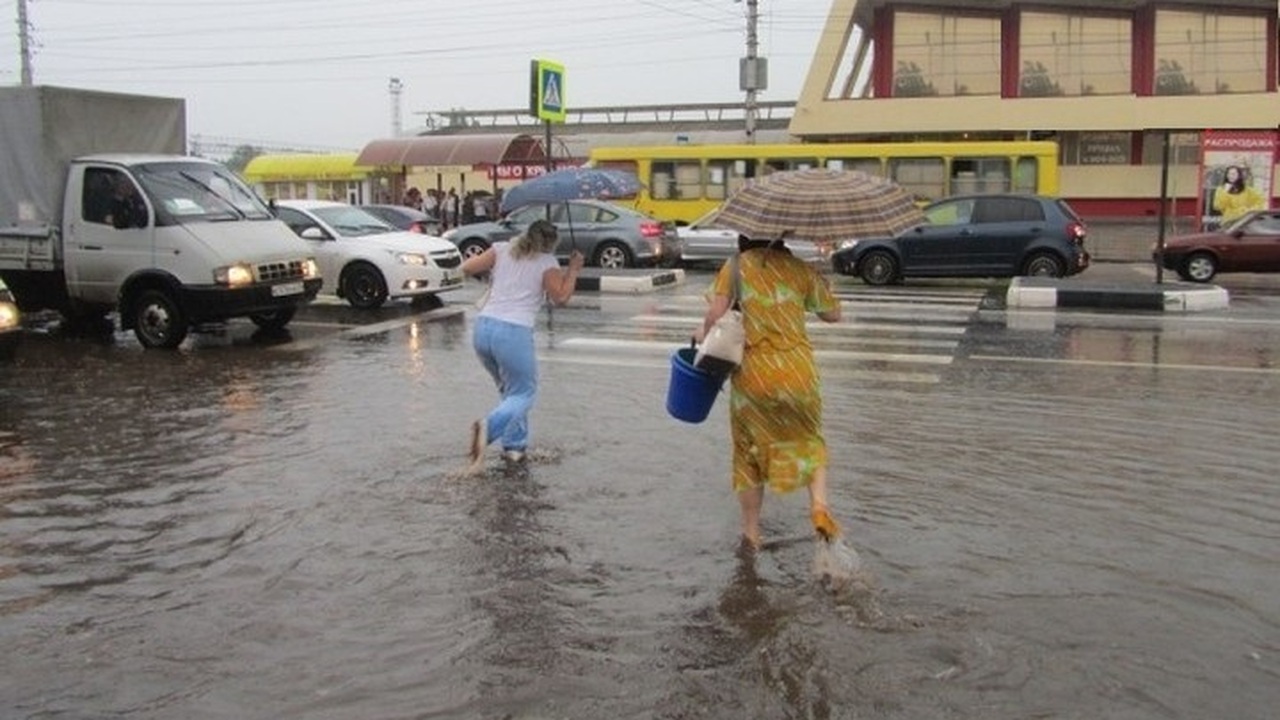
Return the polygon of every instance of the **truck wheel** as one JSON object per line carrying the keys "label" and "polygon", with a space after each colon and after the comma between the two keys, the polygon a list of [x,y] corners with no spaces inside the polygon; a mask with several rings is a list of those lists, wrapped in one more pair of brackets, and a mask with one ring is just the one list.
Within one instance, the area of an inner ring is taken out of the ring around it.
{"label": "truck wheel", "polygon": [[189,329],[187,321],[178,305],[166,292],[159,290],[147,290],[140,295],[133,305],[135,336],[145,348],[175,349],[185,338]]}
{"label": "truck wheel", "polygon": [[343,272],[341,278],[341,287],[343,296],[351,306],[361,309],[374,309],[382,306],[386,301],[388,294],[386,284],[380,272],[374,266],[362,262],[353,265]]}
{"label": "truck wheel", "polygon": [[266,331],[277,332],[283,330],[293,318],[296,312],[296,308],[290,307],[267,312],[257,313],[249,315],[250,320],[258,327]]}

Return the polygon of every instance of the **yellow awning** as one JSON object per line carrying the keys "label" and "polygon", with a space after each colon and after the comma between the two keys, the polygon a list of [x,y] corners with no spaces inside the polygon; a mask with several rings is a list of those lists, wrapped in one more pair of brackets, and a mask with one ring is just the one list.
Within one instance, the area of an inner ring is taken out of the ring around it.
{"label": "yellow awning", "polygon": [[337,154],[266,154],[253,158],[241,174],[250,183],[267,182],[321,180],[360,180],[369,176],[375,168],[356,165],[357,153],[341,153]]}

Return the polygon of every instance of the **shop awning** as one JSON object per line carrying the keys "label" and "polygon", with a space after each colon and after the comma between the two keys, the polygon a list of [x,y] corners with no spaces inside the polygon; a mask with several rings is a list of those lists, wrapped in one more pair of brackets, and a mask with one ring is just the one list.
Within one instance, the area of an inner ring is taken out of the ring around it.
{"label": "shop awning", "polygon": [[501,135],[495,134],[474,134],[466,135],[422,136],[374,140],[367,144],[355,160],[361,166],[399,166],[416,167],[521,164],[544,164],[545,158],[542,142],[533,136],[522,134]]}
{"label": "shop awning", "polygon": [[369,176],[375,168],[359,166],[356,153],[334,154],[273,154],[261,155],[252,159],[242,172],[243,177],[251,183],[290,181],[327,180],[360,180]]}

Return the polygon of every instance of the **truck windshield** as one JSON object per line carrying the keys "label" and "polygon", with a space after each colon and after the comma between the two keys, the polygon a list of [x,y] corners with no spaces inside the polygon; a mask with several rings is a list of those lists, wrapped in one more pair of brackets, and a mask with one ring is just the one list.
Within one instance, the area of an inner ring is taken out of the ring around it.
{"label": "truck windshield", "polygon": [[192,162],[149,163],[137,169],[138,180],[156,208],[158,214],[175,223],[234,221],[245,219],[269,219],[273,217],[268,209],[244,183],[226,168],[215,164]]}

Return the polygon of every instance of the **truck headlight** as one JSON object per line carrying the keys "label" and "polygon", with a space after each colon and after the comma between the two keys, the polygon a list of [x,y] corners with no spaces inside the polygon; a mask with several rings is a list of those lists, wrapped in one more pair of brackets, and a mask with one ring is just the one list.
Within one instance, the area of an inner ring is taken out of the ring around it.
{"label": "truck headlight", "polygon": [[422,266],[427,265],[427,259],[425,255],[414,253],[397,253],[396,256],[397,261],[403,264]]}
{"label": "truck headlight", "polygon": [[20,314],[16,305],[10,302],[0,302],[0,331],[6,331],[14,329],[20,325]]}
{"label": "truck headlight", "polygon": [[250,285],[254,282],[253,267],[245,263],[238,263],[228,266],[219,267],[214,270],[214,279],[217,284],[235,287]]}

